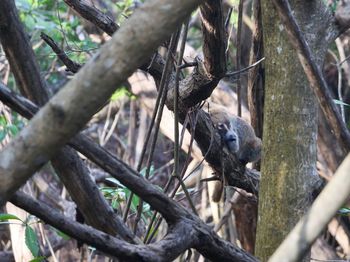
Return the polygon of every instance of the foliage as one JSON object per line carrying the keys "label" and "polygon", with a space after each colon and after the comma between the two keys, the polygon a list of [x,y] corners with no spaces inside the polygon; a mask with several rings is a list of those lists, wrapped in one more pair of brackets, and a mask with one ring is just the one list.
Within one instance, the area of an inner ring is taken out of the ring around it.
{"label": "foliage", "polygon": [[[126,201],[131,195],[131,191],[123,185],[117,180],[113,178],[107,178],[106,180],[116,185],[116,187],[101,187],[100,189],[101,191],[104,195],[107,200],[111,201],[111,206],[115,209],[116,209],[120,208],[121,204],[126,202]],[[144,221],[151,216],[151,212],[149,204],[143,202],[143,208],[142,217]],[[137,212],[137,210],[140,199],[138,196],[134,195],[133,196],[131,203],[131,211],[133,212]]]}
{"label": "foliage", "polygon": [[10,214],[2,213],[4,214],[0,214],[0,221],[17,220],[21,222],[20,226],[21,225],[25,227],[25,241],[26,245],[31,252],[35,259],[31,261],[43,261],[45,257],[40,257],[39,254],[39,244],[37,236],[33,228],[29,225],[28,221],[24,221],[17,217],[17,216]]}
{"label": "foliage", "polygon": [[84,64],[91,55],[90,52],[98,48],[98,44],[94,43],[86,34],[82,29],[80,23],[80,19],[74,15],[68,14],[68,7],[63,1],[43,0],[45,1],[29,0],[18,0],[16,3],[20,13],[20,17],[23,23],[26,27],[26,31],[30,33],[30,38],[42,72],[46,72],[48,82],[51,84],[58,84],[62,77],[57,68],[52,71],[52,66],[57,61],[57,57],[48,45],[41,42],[40,33],[44,32],[54,39],[55,43],[60,43],[61,47],[72,60]]}
{"label": "foliage", "polygon": [[0,142],[3,141],[6,137],[7,136],[15,136],[19,131],[19,130],[23,128],[24,124],[24,123],[17,113],[13,112],[12,112],[10,121],[5,118],[7,117],[3,114],[0,115]]}
{"label": "foliage", "polygon": [[345,207],[341,208],[339,211],[338,209],[338,214],[343,215],[349,215],[350,213],[350,208]]}
{"label": "foliage", "polygon": [[127,87],[123,86],[122,86],[115,91],[111,97],[111,101],[116,101],[120,99],[125,97],[129,97],[131,99],[136,99],[136,97]]}

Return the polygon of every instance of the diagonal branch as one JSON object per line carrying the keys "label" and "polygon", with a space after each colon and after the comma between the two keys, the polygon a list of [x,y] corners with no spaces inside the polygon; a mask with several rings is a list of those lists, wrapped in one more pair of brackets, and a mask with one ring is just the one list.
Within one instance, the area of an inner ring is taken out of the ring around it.
{"label": "diagonal branch", "polygon": [[224,24],[224,21],[222,13],[222,1],[212,0],[207,0],[200,6],[202,27],[203,37],[203,52],[205,61],[204,63],[206,71],[209,75],[209,78],[222,78],[226,72],[226,56],[225,54],[226,46]]}
{"label": "diagonal branch", "polygon": [[119,26],[114,22],[112,18],[102,12],[90,4],[87,4],[90,2],[88,1],[65,0],[64,1],[65,3],[77,12],[84,18],[92,22],[109,35],[113,35],[113,33],[119,29]]}
{"label": "diagonal branch", "polygon": [[[134,170],[129,167],[122,162],[103,148],[89,139],[84,135],[80,134],[77,135],[69,142],[74,148],[94,162],[107,172],[108,172],[132,191],[148,202],[152,207],[154,209],[160,212],[165,218],[170,218],[166,221],[170,222],[179,218],[178,216],[182,214],[178,207],[174,207],[167,199],[164,199],[165,204],[157,204],[159,199],[163,199],[163,195],[159,192],[153,190],[152,193],[143,190],[148,187],[143,181],[133,177],[137,175]],[[16,94],[0,83],[0,100],[8,106],[26,118],[30,118],[40,109],[28,100]],[[251,170],[247,169],[244,177],[232,174],[227,176],[230,184],[233,184],[248,191],[252,191],[257,194],[257,185],[259,180],[259,176]],[[231,159],[226,159],[227,163],[228,169],[232,170],[236,167],[233,167],[234,163]],[[214,150],[214,154],[222,154],[220,151]],[[200,130],[208,130],[202,127],[197,132]],[[229,153],[226,157],[230,157]]]}
{"label": "diagonal branch", "polygon": [[[225,44],[222,21],[221,3],[219,4],[215,1],[206,1],[205,5],[202,9],[203,28],[206,45],[205,50],[205,62],[197,60],[195,70],[188,76],[180,82],[179,93],[179,120],[183,123],[185,116],[190,108],[195,106],[209,97],[221,78],[226,69],[226,64],[221,63],[226,60],[225,55],[222,59],[222,50],[225,51]],[[224,173],[227,179],[229,185],[241,188],[253,193],[258,194],[259,174],[255,171],[247,169],[230,153],[222,150],[220,140],[218,135],[212,136],[214,126],[207,114],[200,110],[198,119],[198,123],[195,134],[195,138],[206,160],[216,172],[220,174]],[[156,82],[160,82],[165,63],[164,59],[156,52],[153,57],[139,68],[151,74]],[[173,72],[170,79],[169,89],[166,104],[169,109],[173,110],[174,91],[175,83],[175,72]],[[75,10],[86,19],[98,26],[101,22],[88,18],[94,16],[91,14],[87,15],[83,14],[78,1],[74,0],[68,0],[74,2]],[[223,168],[221,165],[221,156],[227,164]],[[220,62],[217,63],[217,57],[221,57]],[[107,30],[113,30],[112,27]],[[212,72],[211,76],[208,72]],[[217,52],[216,47],[219,47]],[[211,152],[208,152],[209,148]],[[205,128],[202,130],[198,129]]]}
{"label": "diagonal branch", "polygon": [[[130,242],[136,241],[133,235],[119,218],[117,214],[113,213],[112,209],[106,201],[90,176],[87,168],[74,150],[64,147],[51,161],[53,167],[68,191],[73,200],[77,204],[87,223],[103,231],[114,235],[118,233],[122,238]],[[5,23],[0,23],[0,40],[6,53],[17,83],[25,87],[20,89],[23,94],[42,105],[48,100],[48,95],[46,82],[42,80],[30,43],[24,31],[23,26],[19,20],[16,8],[13,0],[0,2],[0,18],[7,22]],[[114,218],[107,222],[103,217],[109,217],[112,213]],[[96,207],[92,209],[90,203],[95,203]],[[24,49],[18,47],[19,43]],[[14,32],[9,34],[6,32]]]}
{"label": "diagonal branch", "polygon": [[[92,141],[84,135],[78,134],[68,143],[96,164],[109,173],[132,191],[150,204],[153,208],[161,213],[169,223],[173,223],[186,214],[182,210],[181,206],[175,202],[173,202],[156,188],[153,186],[149,187],[150,183],[142,177],[137,174],[134,170],[102,147]],[[13,109],[25,117],[30,118],[38,112],[40,109],[28,100],[20,96],[16,95],[3,85],[0,82],[0,100]]]}
{"label": "diagonal branch", "polygon": [[[74,78],[42,108],[16,138],[5,148],[0,152],[0,203],[2,204],[39,168],[55,155],[59,147],[63,145],[86,124],[89,119],[96,111],[111,95],[114,91],[116,86],[124,81],[137,67],[141,66],[154,51],[157,45],[164,41],[175,28],[186,18],[199,2],[198,0],[189,1],[179,0],[159,3],[157,0],[149,1],[139,8],[111,40],[103,46],[98,54],[76,74]],[[140,46],[144,48],[140,53]]]}
{"label": "diagonal branch", "polygon": [[[13,0],[6,1],[0,1],[0,38],[1,44],[4,50],[21,93],[39,105],[45,104],[49,98],[46,88],[44,90],[40,87],[46,87],[45,82],[40,76],[39,66],[34,58],[34,54],[28,36],[20,22],[20,20]],[[26,70],[22,70],[24,63],[26,66]]]}
{"label": "diagonal branch", "polygon": [[117,257],[125,261],[166,261],[174,259],[184,251],[189,248],[195,237],[185,233],[186,232],[193,231],[190,227],[183,223],[180,224],[174,227],[173,232],[169,234],[162,240],[154,244],[146,245],[136,245],[130,244],[119,239],[97,230],[89,226],[80,224],[76,222],[66,218],[61,214],[44,203],[33,199],[27,196],[23,193],[17,192],[11,199],[10,201],[17,206],[35,215],[39,218],[76,239],[93,246],[104,252]]}
{"label": "diagonal branch", "polygon": [[40,36],[51,48],[56,54],[61,61],[62,61],[65,66],[66,64],[67,69],[73,73],[74,73],[78,72],[81,67],[82,66],[78,63],[71,60],[63,50],[61,50],[51,37],[42,32]]}
{"label": "diagonal branch", "polygon": [[[188,228],[194,230],[190,236],[195,237],[195,241],[191,244],[201,253],[209,258],[213,258],[218,259],[218,254],[220,254],[220,262],[225,259],[237,261],[255,261],[254,258],[231,244],[221,239],[195,215],[191,214],[176,202],[168,198],[142,177],[138,176],[131,168],[98,145],[83,135],[77,135],[71,140],[70,144],[126,186],[132,191],[148,202],[152,208],[160,212],[167,220],[171,228],[180,221],[185,221]],[[27,99],[16,95],[4,86],[0,84],[0,100],[24,116],[29,118],[38,111],[37,107]],[[17,193],[17,202],[13,202],[15,198],[10,199],[12,202],[60,229],[69,234],[73,234],[66,228],[61,228],[56,224],[60,221],[50,220],[42,214],[50,214],[50,212],[34,209],[32,204],[27,205],[26,199],[19,198]],[[177,235],[181,240],[181,244],[176,248],[182,248],[186,249],[182,242],[188,242],[189,238],[181,238],[185,235],[189,235],[187,230],[186,234]],[[87,243],[87,240],[78,235],[73,235],[74,237]],[[53,215],[56,219],[61,216]],[[97,245],[94,241],[91,245]],[[175,229],[174,235],[177,234]]]}

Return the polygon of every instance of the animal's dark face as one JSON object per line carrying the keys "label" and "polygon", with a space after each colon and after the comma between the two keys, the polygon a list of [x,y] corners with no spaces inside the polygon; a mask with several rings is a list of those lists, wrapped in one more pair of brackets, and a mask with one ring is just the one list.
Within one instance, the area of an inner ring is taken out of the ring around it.
{"label": "animal's dark face", "polygon": [[239,140],[237,132],[231,127],[230,123],[219,123],[217,126],[217,128],[224,142],[230,151],[230,152],[234,153],[238,152],[239,148]]}

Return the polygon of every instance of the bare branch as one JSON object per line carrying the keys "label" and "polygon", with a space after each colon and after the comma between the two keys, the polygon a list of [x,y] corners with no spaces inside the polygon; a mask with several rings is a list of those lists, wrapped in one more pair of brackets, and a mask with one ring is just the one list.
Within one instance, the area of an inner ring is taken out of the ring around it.
{"label": "bare branch", "polygon": [[73,73],[76,73],[81,67],[81,65],[71,60],[66,54],[63,50],[61,50],[51,37],[42,32],[41,33],[40,37],[46,42],[57,55],[60,60],[62,61],[65,66],[66,64],[67,69]]}
{"label": "bare branch", "polygon": [[[227,180],[229,185],[242,188],[249,192],[257,194],[259,179],[259,174],[253,171],[247,169],[235,159],[233,155],[226,152],[222,152],[219,138],[216,135],[214,141],[211,141],[213,126],[209,118],[205,113],[201,113],[198,120],[205,129],[203,132],[196,132],[196,140],[205,156],[211,142],[214,154],[207,154],[206,160],[217,172],[222,173],[221,162],[219,159],[222,154],[230,164],[225,165],[224,175],[228,176]],[[220,64],[222,60],[217,64],[212,64],[216,55],[221,56],[221,51],[216,53],[216,47],[210,49],[208,45],[206,60],[217,76],[213,78],[209,76],[206,69],[204,69],[203,62],[198,60],[193,63],[197,66],[192,74],[184,79],[180,82],[179,95],[180,122],[183,122],[188,109],[196,105],[209,97],[222,76],[220,72],[226,72],[226,65]],[[207,1],[207,6],[202,8],[208,28],[212,29],[211,33],[207,32],[206,40],[213,41],[219,46],[223,47],[224,40],[221,38],[225,35],[221,31],[216,29],[217,26],[222,27],[220,17],[213,17],[212,14],[221,14],[221,7],[217,2]],[[160,81],[165,63],[164,59],[156,52],[151,60],[150,59],[139,68],[149,73],[154,77],[155,81]],[[175,74],[172,73],[170,86],[168,91],[166,104],[169,109],[173,111],[173,95]],[[87,15],[83,17],[99,26],[99,22],[90,19]],[[80,13],[80,9],[75,10]]]}
{"label": "bare branch", "polygon": [[[39,105],[46,103],[49,98],[45,83],[41,77],[38,65],[34,56],[34,52],[33,51],[27,35],[19,19],[15,4],[13,0],[7,1],[0,1],[0,39],[1,43],[11,67],[11,69],[14,75],[21,93]],[[26,66],[26,70],[21,70],[25,64]]]}
{"label": "bare branch", "polygon": [[226,47],[224,23],[222,12],[222,1],[210,0],[206,0],[200,7],[201,14],[203,38],[204,38],[203,45],[204,63],[206,71],[210,78],[221,78],[226,72],[226,58],[225,53]]}
{"label": "bare branch", "polygon": [[[114,214],[111,208],[106,201],[92,179],[88,174],[88,170],[82,161],[72,149],[64,147],[51,162],[56,172],[67,189],[73,199],[77,204],[87,223],[103,231],[114,235],[118,233],[121,237],[130,242],[137,241],[132,234],[116,214]],[[25,54],[22,49],[17,50],[17,44],[20,43],[26,47],[30,47],[31,45],[18,18],[16,9],[13,0],[1,1],[0,16],[6,18],[6,23],[2,25],[3,30],[0,31],[0,39],[11,65],[17,65],[11,68],[15,76],[17,82],[26,86],[25,90],[21,90],[25,96],[29,97],[35,101],[38,101],[41,105],[48,100],[48,96],[46,84],[42,79],[31,48],[24,48]],[[109,217],[112,212],[114,218],[107,223],[104,217]],[[95,203],[96,208],[91,209],[90,202]],[[17,33],[6,34],[6,31],[13,31]],[[10,46],[9,43],[15,43]]]}
{"label": "bare branch", "polygon": [[17,206],[35,215],[47,223],[73,237],[76,239],[93,246],[102,251],[126,261],[165,261],[174,259],[185,250],[190,247],[190,245],[194,237],[190,237],[185,232],[189,232],[192,230],[183,223],[173,228],[175,233],[171,233],[164,239],[154,244],[150,244],[149,246],[141,245],[136,245],[130,244],[119,239],[97,230],[89,226],[80,224],[64,217],[64,216],[44,203],[33,199],[18,191],[11,199],[10,201]]}
{"label": "bare branch", "polygon": [[[251,123],[255,131],[255,133],[258,137],[262,138],[263,132],[263,113],[264,91],[264,70],[262,64],[258,64],[249,72],[248,79],[248,85],[247,89],[248,95],[248,101],[249,109],[251,117]],[[260,0],[253,0],[253,19],[255,25],[253,35],[253,40],[251,48],[250,63],[257,60],[262,61],[264,53],[263,46],[263,33],[262,22],[261,5]]]}
{"label": "bare branch", "polygon": [[[3,204],[33,173],[50,159],[57,152],[58,148],[66,143],[72,135],[79,131],[96,111],[111,95],[114,91],[116,86],[124,81],[135,69],[143,64],[154,51],[158,44],[165,40],[174,29],[186,18],[199,2],[199,0],[187,1],[182,0],[161,2],[154,0],[146,3],[135,12],[113,38],[101,48],[100,52],[87,64],[81,69],[69,83],[46,104],[30,122],[26,128],[0,153],[0,203]],[[144,47],[140,53],[140,46]],[[151,30],[154,34],[148,34]]]}
{"label": "bare branch", "polygon": [[266,59],[264,58],[266,57],[262,57],[262,58],[250,65],[245,68],[238,70],[240,71],[229,72],[225,74],[225,76],[229,76],[230,77],[235,76],[250,70],[251,69],[257,66]]}
{"label": "bare branch", "polygon": [[[217,258],[219,252],[223,259],[231,259],[237,261],[256,261],[254,258],[231,244],[219,238],[213,231],[194,215],[185,210],[176,202],[167,197],[161,192],[128,166],[101,147],[83,135],[78,135],[69,142],[72,146],[113,176],[132,191],[148,202],[152,208],[160,212],[170,225],[176,224],[177,222],[185,219],[185,223],[189,225],[191,229],[196,229],[192,235],[196,237],[196,241],[192,244],[197,246],[198,250],[210,258]],[[4,102],[12,108],[20,109],[19,113],[29,117],[39,109],[28,100],[15,95],[6,88],[0,84],[0,100]],[[23,207],[24,203],[20,200],[16,204],[43,219],[51,224],[52,223],[41,216],[35,211]],[[238,180],[233,182],[241,183]],[[179,247],[186,247],[180,244]],[[182,239],[182,241],[187,241],[187,239]]]}
{"label": "bare branch", "polygon": [[77,12],[84,18],[87,20],[92,22],[109,35],[113,35],[113,33],[119,29],[119,27],[113,20],[113,19],[99,10],[93,6],[89,4],[88,5],[89,1],[64,0],[65,3]]}

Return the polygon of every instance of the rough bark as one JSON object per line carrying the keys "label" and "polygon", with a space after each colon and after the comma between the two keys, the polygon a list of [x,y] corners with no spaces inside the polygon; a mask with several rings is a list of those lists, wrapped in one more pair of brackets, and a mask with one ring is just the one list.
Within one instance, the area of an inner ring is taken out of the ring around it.
{"label": "rough bark", "polygon": [[113,19],[99,10],[88,2],[82,1],[68,0],[64,0],[64,2],[74,10],[78,12],[82,17],[90,21],[95,24],[109,35],[112,35],[119,27],[113,20]]}
{"label": "rough bark", "polygon": [[[133,243],[134,239],[132,234],[121,221],[121,220],[113,211],[97,188],[97,186],[89,175],[88,170],[76,153],[72,149],[65,147],[57,153],[57,157],[52,159],[52,165],[73,199],[80,209],[87,223],[103,231],[114,235],[118,233],[124,239]],[[42,78],[31,46],[23,27],[18,17],[14,1],[10,0],[0,2],[0,20],[7,21],[4,23],[0,23],[0,40],[4,49],[18,85],[23,87],[21,89],[22,94],[41,105],[47,102],[49,96],[46,84]],[[114,216],[107,224],[103,217]],[[94,209],[90,208],[90,202],[94,202],[97,208]]]}
{"label": "rough bark", "polygon": [[[89,118],[110,96],[118,84],[123,82],[129,74],[147,60],[158,45],[168,37],[200,1],[189,1],[177,0],[168,2],[149,1],[134,13],[125,24],[89,63],[83,67],[75,77],[35,115],[28,125],[0,154],[0,202],[6,201],[19,186],[36,170],[57,152],[59,147],[65,144],[74,134],[80,130]],[[206,225],[198,218],[185,209],[176,202],[170,199],[124,163],[112,156],[102,148],[96,147],[101,152],[93,156],[99,156],[99,164],[106,169],[116,178],[141,197],[150,203],[151,207],[160,212],[167,221],[170,229],[168,234],[158,245],[140,246],[131,245],[102,234],[90,234],[96,230],[83,231],[85,227],[79,227],[88,243],[98,240],[100,249],[107,247],[112,252],[123,258],[130,258],[130,261],[161,261],[168,252],[172,252],[171,259],[181,252],[190,247],[196,248],[211,260],[218,258],[222,261],[256,261],[256,259],[231,244],[221,239]],[[27,209],[35,207],[42,218],[50,219],[40,203],[28,202]],[[16,199],[17,195],[12,200],[23,207],[26,202],[24,198]],[[61,217],[52,221],[57,225],[62,221]],[[144,251],[154,251],[151,259]],[[141,45],[143,53],[138,52]],[[148,34],[151,29],[154,33]],[[159,257],[153,256],[160,253]]]}
{"label": "rough bark", "polygon": [[226,46],[224,26],[222,10],[222,5],[221,1],[209,0],[204,2],[200,7],[201,15],[203,38],[204,38],[203,47],[203,51],[205,58],[204,64],[207,72],[210,78],[222,78],[226,72],[226,57],[225,52]]}
{"label": "rough bark", "polygon": [[[203,26],[202,30],[211,32],[204,32],[204,42],[209,42],[213,41],[219,46],[218,51],[214,48],[210,48],[208,43],[205,55],[206,62],[198,60],[198,65],[192,74],[188,76],[180,82],[179,104],[180,112],[180,122],[184,121],[186,113],[190,108],[194,107],[203,100],[208,98],[216,86],[223,72],[227,68],[221,63],[215,63],[217,56],[221,56],[223,48],[225,45],[225,40],[219,41],[217,37],[223,37],[222,31],[217,29],[212,28],[222,23],[222,12],[218,3],[214,1],[207,1],[207,7],[204,6],[202,16],[207,26]],[[206,160],[215,171],[219,174],[225,174],[228,185],[241,188],[253,193],[257,195],[260,174],[253,170],[247,169],[231,154],[227,150],[223,151],[221,145],[219,135],[213,132],[214,128],[213,124],[208,116],[204,111],[199,109],[197,129],[204,128],[194,134],[196,140]],[[165,62],[160,55],[156,53],[153,58],[139,68],[151,74],[156,82],[160,82]],[[69,1],[74,2],[75,10],[85,18],[99,26],[104,21],[96,21],[90,18],[93,14],[84,15],[85,10],[84,6],[80,6],[78,1],[74,0]],[[175,73],[172,73],[166,104],[169,109],[173,110],[173,93]],[[226,163],[224,167],[221,166],[221,158]],[[105,32],[113,31],[113,25]],[[214,4],[214,7],[209,6]],[[212,71],[212,74],[207,73]],[[210,153],[206,152],[213,151]]]}
{"label": "rough bark", "polygon": [[347,200],[350,194],[350,181],[349,177],[350,161],[350,155],[347,156],[337,170],[334,176],[317,198],[310,209],[287,236],[287,237],[275,252],[269,261],[274,262],[284,261],[287,262],[300,261],[304,255],[309,249],[312,244],[321,233],[334,216]]}
{"label": "rough bark", "polygon": [[[1,153],[0,202],[4,203],[8,197],[18,189],[32,174],[36,170],[49,160],[65,142],[86,123],[91,116],[110,96],[114,91],[116,86],[123,81],[138,67],[142,65],[154,51],[157,45],[166,39],[169,35],[199,2],[195,1],[176,1],[166,4],[160,4],[156,1],[151,1],[140,7],[128,21],[109,42],[105,44],[99,53],[87,64],[75,76],[58,94],[54,96],[32,120],[28,125]],[[139,46],[143,46],[143,52],[139,52]],[[148,34],[151,30],[154,34]]]}
{"label": "rough bark", "polygon": [[[317,110],[315,97],[308,85],[306,77],[300,64],[295,62],[298,58],[289,41],[282,23],[271,1],[263,1],[262,6],[264,37],[264,48],[266,60],[265,65],[266,80],[263,140],[262,178],[260,188],[259,218],[258,225],[256,255],[265,262],[294,225],[305,212],[310,203],[313,185],[317,181],[316,164]],[[295,15],[316,59],[317,65],[321,65],[328,44],[332,39],[332,18],[321,1],[292,1]]]}
{"label": "rough bark", "polygon": [[[195,241],[191,242],[191,247],[197,248],[199,252],[211,259],[217,258],[219,253],[222,259],[238,261],[257,261],[253,257],[247,254],[236,247],[222,240],[208,227],[194,215],[183,209],[178,203],[171,200],[142,177],[139,177],[136,172],[121,161],[83,135],[77,135],[70,143],[72,146],[113,176],[132,191],[148,202],[152,208],[160,212],[164,217],[172,229],[172,225],[184,220],[189,227],[196,229],[191,236],[196,236]],[[89,233],[85,238],[75,231],[79,231],[79,225],[77,230],[71,227],[67,229],[63,218],[56,214],[50,216],[50,211],[43,209],[36,209],[37,204],[31,202],[28,205],[27,198],[12,198],[11,201],[31,213],[39,217],[48,223],[55,225],[58,228],[76,238],[99,248],[100,247],[99,238],[92,242]],[[39,109],[29,101],[12,93],[0,84],[0,99],[24,116],[30,118]],[[100,249],[111,254],[116,254],[121,250],[112,250],[107,246]],[[189,247],[185,243],[186,238],[175,248],[185,250]],[[178,234],[181,239],[183,234]],[[133,246],[136,250],[138,246]],[[95,234],[95,231],[90,234]]]}
{"label": "rough bark", "polygon": [[[33,101],[39,105],[42,105],[46,103],[49,97],[46,90],[42,90],[41,86],[46,86],[40,75],[39,67],[34,57],[32,48],[28,36],[20,22],[14,1],[7,0],[0,2],[0,41],[11,67],[11,69],[14,75],[20,91]],[[26,70],[22,70],[24,64],[25,64]]]}
{"label": "rough bark", "polygon": [[[286,31],[289,37],[290,42],[297,52],[298,57],[310,84],[310,86],[317,98],[321,108],[329,123],[341,147],[343,148],[344,152],[348,152],[350,149],[350,133],[340,115],[338,109],[332,99],[331,93],[328,88],[320,69],[319,63],[320,57],[313,57],[313,52],[311,50],[296,21],[295,20],[288,2],[284,0],[275,0],[274,3],[279,15],[285,26]],[[311,43],[319,45],[314,47],[321,51],[325,49],[331,41],[335,39],[339,33],[338,26],[336,26],[334,17],[328,14],[328,20],[326,15],[326,22],[329,26],[326,31],[327,35],[324,35],[324,42],[320,44],[315,41],[313,41],[315,37],[309,37]],[[323,53],[322,60],[326,54]],[[317,52],[314,55],[319,55]]]}
{"label": "rough bark", "polygon": [[[263,115],[264,89],[264,68],[261,63],[253,68],[249,71],[248,84],[248,101],[249,109],[251,117],[251,123],[257,136],[261,138],[263,133]],[[250,65],[257,61],[263,58],[264,54],[263,49],[263,33],[261,11],[261,0],[254,0],[253,9],[253,14],[254,22],[255,26],[253,34],[253,41],[251,50]]]}

